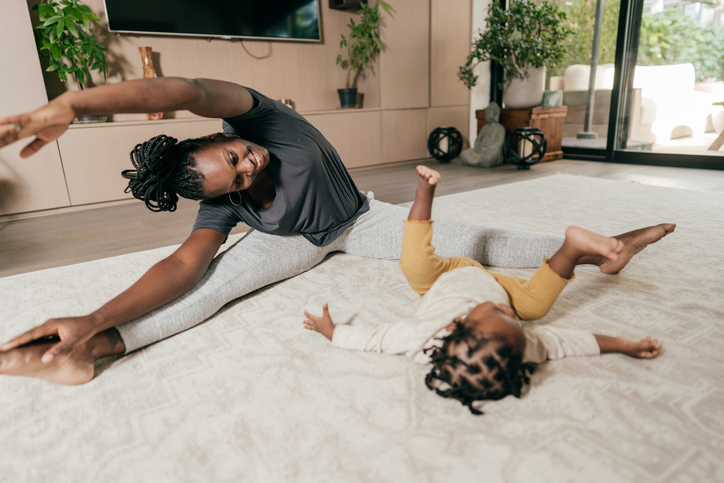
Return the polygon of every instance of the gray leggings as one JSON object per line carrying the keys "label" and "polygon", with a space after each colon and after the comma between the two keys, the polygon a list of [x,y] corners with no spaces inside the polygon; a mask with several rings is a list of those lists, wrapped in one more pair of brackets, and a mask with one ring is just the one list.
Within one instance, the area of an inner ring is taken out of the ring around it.
{"label": "gray leggings", "polygon": [[[408,209],[371,199],[369,211],[359,217],[343,235],[326,247],[316,247],[300,235],[273,235],[252,231],[215,259],[204,276],[193,289],[171,302],[143,316],[117,327],[126,345],[126,352],[131,352],[195,326],[213,315],[227,303],[265,286],[294,276],[311,269],[332,252],[339,251],[358,256],[381,259],[400,259],[403,221],[408,215]],[[562,245],[563,237],[522,231],[487,228],[447,218],[436,219],[433,241],[437,253],[444,257],[463,256],[475,259],[485,265],[515,268],[533,268],[539,266],[543,257],[549,257]]]}

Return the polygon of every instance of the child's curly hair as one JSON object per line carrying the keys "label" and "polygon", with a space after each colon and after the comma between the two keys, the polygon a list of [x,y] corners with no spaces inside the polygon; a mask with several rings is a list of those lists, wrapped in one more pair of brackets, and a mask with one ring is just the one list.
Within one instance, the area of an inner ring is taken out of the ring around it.
{"label": "child's curly hair", "polygon": [[535,371],[536,364],[523,362],[521,353],[516,353],[506,339],[500,336],[485,338],[478,338],[470,328],[466,328],[461,322],[456,321],[454,330],[446,337],[439,339],[443,342],[441,346],[425,349],[425,353],[430,352],[430,358],[433,366],[430,372],[426,375],[425,382],[428,388],[443,397],[457,399],[474,414],[479,415],[484,413],[472,406],[474,402],[484,400],[498,400],[510,394],[520,398],[522,388],[529,383],[529,375]]}

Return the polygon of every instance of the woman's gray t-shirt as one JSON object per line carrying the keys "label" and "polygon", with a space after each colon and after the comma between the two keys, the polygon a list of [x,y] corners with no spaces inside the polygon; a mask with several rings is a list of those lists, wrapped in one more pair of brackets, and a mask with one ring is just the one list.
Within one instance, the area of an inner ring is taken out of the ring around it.
{"label": "woman's gray t-shirt", "polygon": [[367,199],[356,187],[335,149],[317,129],[292,109],[251,89],[247,88],[255,100],[255,106],[245,114],[223,120],[224,132],[237,135],[267,149],[271,158],[267,169],[273,181],[276,193],[272,204],[267,208],[261,208],[253,202],[246,191],[241,191],[241,206],[234,206],[227,195],[202,201],[193,229],[213,229],[226,234],[240,221],[264,233],[277,234],[300,233],[315,246],[325,246],[331,243],[345,231],[359,215],[369,210]]}

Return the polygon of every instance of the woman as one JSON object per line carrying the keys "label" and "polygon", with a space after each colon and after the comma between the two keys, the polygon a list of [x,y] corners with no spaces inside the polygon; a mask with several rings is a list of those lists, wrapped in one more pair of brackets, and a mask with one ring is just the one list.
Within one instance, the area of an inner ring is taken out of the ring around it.
{"label": "woman", "polygon": [[[367,198],[358,191],[333,147],[317,130],[291,109],[250,89],[232,83],[205,79],[160,78],[131,81],[63,94],[35,112],[0,120],[0,147],[30,136],[36,138],[20,152],[26,158],[61,135],[75,117],[87,114],[137,113],[188,110],[200,116],[224,119],[224,132],[180,143],[162,135],[137,146],[130,155],[135,169],[123,171],[132,192],[152,210],[174,210],[179,196],[202,200],[192,234],[172,255],[156,264],[127,290],[87,316],[52,319],[0,346],[0,373],[38,377],[64,384],[81,384],[93,379],[95,359],[132,351],[201,323],[230,301],[262,287],[310,269],[332,251],[341,251],[370,258],[399,258],[405,209]],[[507,230],[489,229],[450,220],[439,220],[434,243],[442,256],[461,255],[476,259],[488,266],[533,267],[561,246],[562,237]],[[628,253],[616,264],[604,259],[588,259],[610,274],[619,271],[636,252],[665,235],[659,226],[622,235]],[[214,257],[232,227],[241,220],[255,229],[222,255]],[[40,339],[54,335],[54,341]]]}

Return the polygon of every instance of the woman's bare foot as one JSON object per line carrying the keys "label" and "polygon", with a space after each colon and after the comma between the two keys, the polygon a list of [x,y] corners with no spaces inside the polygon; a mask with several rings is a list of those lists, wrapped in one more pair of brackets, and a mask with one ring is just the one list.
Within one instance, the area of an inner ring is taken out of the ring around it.
{"label": "woman's bare foot", "polygon": [[649,245],[658,241],[675,230],[677,224],[671,223],[663,223],[661,224],[639,229],[612,237],[623,242],[624,247],[617,260],[613,260],[602,256],[594,256],[584,257],[579,260],[579,264],[596,264],[604,274],[615,274],[625,267],[633,257],[644,249]]}
{"label": "woman's bare foot", "polygon": [[38,378],[65,385],[80,385],[88,382],[94,377],[94,361],[86,349],[85,345],[58,356],[49,363],[42,363],[41,358],[54,342],[24,346],[5,352],[0,352],[0,374]]}

